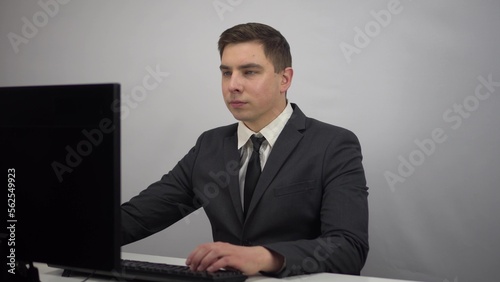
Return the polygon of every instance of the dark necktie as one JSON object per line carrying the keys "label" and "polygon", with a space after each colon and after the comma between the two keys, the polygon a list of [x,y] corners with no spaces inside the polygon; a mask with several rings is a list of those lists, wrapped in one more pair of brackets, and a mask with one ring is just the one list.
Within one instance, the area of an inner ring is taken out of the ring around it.
{"label": "dark necktie", "polygon": [[246,216],[250,203],[253,194],[257,183],[261,173],[260,156],[260,147],[262,143],[265,139],[264,137],[257,137],[253,134],[250,138],[253,144],[253,150],[248,164],[245,178],[244,201],[244,212],[245,216]]}

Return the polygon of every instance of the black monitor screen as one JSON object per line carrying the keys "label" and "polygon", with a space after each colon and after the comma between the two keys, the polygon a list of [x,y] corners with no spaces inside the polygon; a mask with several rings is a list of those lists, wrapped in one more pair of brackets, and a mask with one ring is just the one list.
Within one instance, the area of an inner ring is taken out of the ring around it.
{"label": "black monitor screen", "polygon": [[0,141],[1,187],[6,196],[2,212],[7,227],[1,230],[7,268],[10,269],[9,263],[21,261],[45,262],[50,264],[100,270],[117,269],[120,255],[119,218],[120,190],[120,88],[118,84],[90,84],[85,85],[32,86],[22,87],[0,87]]}

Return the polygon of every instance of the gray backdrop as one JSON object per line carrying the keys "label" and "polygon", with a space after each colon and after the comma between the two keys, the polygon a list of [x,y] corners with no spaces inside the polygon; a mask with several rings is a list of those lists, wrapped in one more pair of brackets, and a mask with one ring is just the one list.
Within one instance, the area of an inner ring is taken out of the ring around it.
{"label": "gray backdrop", "polygon": [[[295,76],[288,96],[309,116],[353,130],[362,143],[370,192],[370,237],[371,249],[363,275],[430,281],[493,281],[499,279],[496,270],[500,263],[499,221],[500,139],[500,31],[500,1],[298,1],[202,0],[178,1],[85,1],[51,0],[25,1],[9,0],[0,3],[0,86],[48,84],[119,82],[122,86],[122,157],[122,201],[127,200],[169,171],[194,144],[196,139],[204,130],[234,122],[221,98],[219,64],[216,42],[221,32],[235,24],[252,21],[267,23],[281,31],[291,44]],[[185,257],[197,244],[211,240],[211,230],[203,211],[197,211],[171,228],[144,240],[125,247],[125,251],[171,256]]]}

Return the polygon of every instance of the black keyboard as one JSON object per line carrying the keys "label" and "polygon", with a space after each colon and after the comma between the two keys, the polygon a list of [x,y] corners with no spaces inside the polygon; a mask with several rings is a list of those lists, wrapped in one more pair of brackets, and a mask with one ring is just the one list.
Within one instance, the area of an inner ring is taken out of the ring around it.
{"label": "black keyboard", "polygon": [[227,282],[238,282],[245,281],[247,277],[240,272],[237,271],[221,270],[212,273],[204,271],[192,271],[186,266],[172,265],[168,264],[139,261],[129,260],[122,260],[122,269],[120,275],[121,276],[126,279],[136,280],[164,282],[169,281],[204,281]]}
{"label": "black keyboard", "polygon": [[199,271],[191,271],[189,267],[162,263],[157,263],[142,261],[129,260],[121,259],[121,269],[117,271],[110,271],[92,270],[76,268],[70,268],[57,265],[50,265],[48,266],[64,269],[62,276],[67,277],[75,277],[73,276],[104,278],[102,279],[110,278],[114,281],[141,281],[164,282],[187,281],[240,282],[245,281],[247,277],[239,271],[225,270],[220,270],[215,272]]}

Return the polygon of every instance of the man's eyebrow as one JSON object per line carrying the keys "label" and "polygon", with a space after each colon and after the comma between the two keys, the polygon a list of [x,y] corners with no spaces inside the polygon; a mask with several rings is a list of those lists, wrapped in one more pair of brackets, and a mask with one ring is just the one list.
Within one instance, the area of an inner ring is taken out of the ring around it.
{"label": "man's eyebrow", "polygon": [[238,66],[238,69],[243,69],[256,68],[260,69],[264,68],[260,65],[255,63],[248,63],[250,64],[246,64],[244,65]]}
{"label": "man's eyebrow", "polygon": [[[254,68],[261,69],[263,68],[262,65],[254,63],[249,63],[237,67],[237,69],[245,69]],[[224,65],[220,65],[219,69],[222,70],[228,70],[232,69],[231,67]]]}

